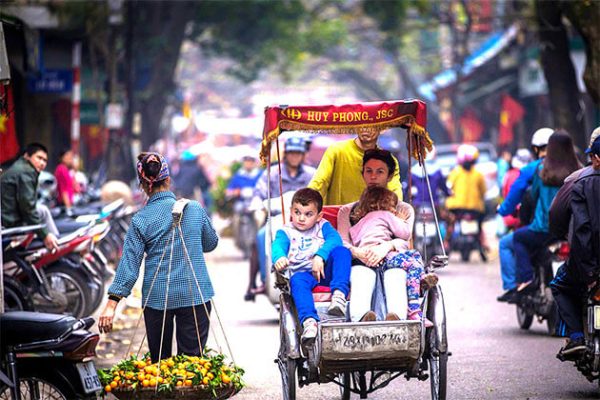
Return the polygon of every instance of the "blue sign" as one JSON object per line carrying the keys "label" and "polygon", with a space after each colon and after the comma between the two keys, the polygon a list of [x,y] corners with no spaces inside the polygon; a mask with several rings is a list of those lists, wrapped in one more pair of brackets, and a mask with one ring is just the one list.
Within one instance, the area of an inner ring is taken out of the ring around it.
{"label": "blue sign", "polygon": [[28,91],[35,93],[68,93],[72,91],[73,75],[72,70],[58,70],[46,69],[38,77],[28,77],[27,82]]}

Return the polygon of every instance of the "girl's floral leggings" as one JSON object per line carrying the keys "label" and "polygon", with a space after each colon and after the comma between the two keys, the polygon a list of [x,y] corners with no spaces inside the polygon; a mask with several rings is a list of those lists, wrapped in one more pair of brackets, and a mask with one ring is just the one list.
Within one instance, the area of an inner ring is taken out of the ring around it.
{"label": "girl's floral leggings", "polygon": [[420,294],[420,283],[421,279],[424,274],[424,265],[420,253],[415,250],[408,250],[385,260],[385,264],[383,266],[384,270],[395,268],[400,268],[406,271],[407,275],[407,295],[409,311],[409,315],[417,312],[420,318],[421,312],[419,300]]}

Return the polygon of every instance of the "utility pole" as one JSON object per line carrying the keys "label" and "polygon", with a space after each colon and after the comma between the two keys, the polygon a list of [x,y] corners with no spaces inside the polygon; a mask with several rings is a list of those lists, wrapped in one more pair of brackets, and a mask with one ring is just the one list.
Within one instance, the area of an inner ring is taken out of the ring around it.
{"label": "utility pole", "polygon": [[[2,21],[0,24],[0,85],[7,85],[10,81],[10,70],[8,62],[8,57],[5,44]],[[3,273],[0,273],[0,313],[4,313],[4,284]],[[3,265],[3,250],[0,250],[0,265]],[[0,111],[7,103],[4,101],[0,101]],[[1,184],[0,186],[0,216],[1,214],[2,207],[1,200]],[[2,231],[0,227],[0,243],[2,243]],[[0,178],[2,174],[2,169],[0,169]]]}

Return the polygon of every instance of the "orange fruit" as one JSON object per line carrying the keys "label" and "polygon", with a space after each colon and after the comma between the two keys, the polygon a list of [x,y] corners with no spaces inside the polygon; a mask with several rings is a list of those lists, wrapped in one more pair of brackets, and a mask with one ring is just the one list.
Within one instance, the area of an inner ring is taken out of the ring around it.
{"label": "orange fruit", "polygon": [[106,392],[111,392],[112,388],[110,385],[106,385],[104,389]]}
{"label": "orange fruit", "polygon": [[202,383],[206,385],[208,385],[209,381],[209,378],[208,377],[204,377],[202,380]]}
{"label": "orange fruit", "polygon": [[192,380],[185,380],[184,383],[185,386],[192,386]]}
{"label": "orange fruit", "polygon": [[110,387],[112,388],[116,388],[118,385],[119,384],[115,381],[113,381],[110,383]]}
{"label": "orange fruit", "polygon": [[221,377],[223,383],[227,384],[231,382],[231,378],[228,376],[224,374]]}
{"label": "orange fruit", "polygon": [[179,380],[178,380],[176,384],[176,386],[182,386],[183,384],[183,382]]}
{"label": "orange fruit", "polygon": [[142,382],[142,386],[144,387],[148,387],[150,383],[149,380],[145,379]]}

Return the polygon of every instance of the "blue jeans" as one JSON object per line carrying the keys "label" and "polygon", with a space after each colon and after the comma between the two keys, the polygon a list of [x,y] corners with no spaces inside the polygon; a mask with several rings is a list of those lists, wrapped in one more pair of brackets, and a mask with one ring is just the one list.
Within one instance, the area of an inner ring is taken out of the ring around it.
{"label": "blue jeans", "polygon": [[519,229],[514,232],[514,243],[515,255],[519,262],[517,266],[517,278],[519,283],[525,283],[533,280],[534,276],[534,272],[532,262],[532,256],[545,245],[550,237],[550,233],[544,232],[533,231],[527,226]]}
{"label": "blue jeans", "polygon": [[308,318],[313,318],[318,321],[319,319],[312,295],[312,291],[317,285],[330,287],[331,291],[340,290],[347,297],[349,289],[351,262],[351,255],[350,250],[340,245],[332,250],[325,264],[325,278],[318,282],[313,276],[311,271],[295,272],[290,279],[291,294],[295,303],[300,323],[302,323]]}
{"label": "blue jeans", "polygon": [[510,290],[516,288],[517,285],[515,253],[513,236],[514,238],[514,233],[510,232],[502,237],[499,242],[499,251],[501,274],[504,290]]}
{"label": "blue jeans", "polygon": [[266,256],[265,252],[266,230],[266,225],[260,228],[257,233],[256,238],[256,242],[259,268],[261,280],[264,284],[266,276]]}

